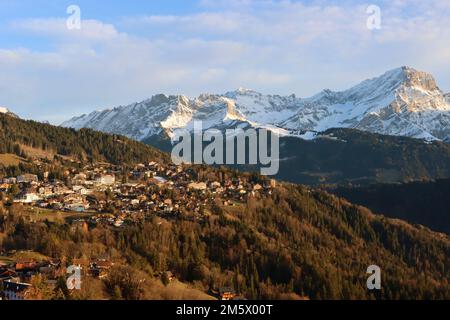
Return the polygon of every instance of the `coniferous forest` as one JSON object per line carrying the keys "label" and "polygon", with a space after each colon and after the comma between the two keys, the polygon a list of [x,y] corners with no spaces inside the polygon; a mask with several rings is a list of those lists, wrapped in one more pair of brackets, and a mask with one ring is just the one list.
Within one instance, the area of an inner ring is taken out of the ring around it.
{"label": "coniferous forest", "polygon": [[[50,291],[41,278],[34,278],[33,297],[48,299],[64,298],[77,299],[161,299],[180,298],[173,292],[163,290],[166,276],[158,277],[169,270],[180,281],[201,292],[210,294],[225,286],[232,287],[246,299],[450,299],[449,274],[450,241],[448,236],[434,232],[425,227],[387,218],[323,191],[287,183],[279,183],[270,194],[247,196],[232,206],[227,206],[218,194],[206,193],[213,201],[204,202],[200,212],[205,218],[200,221],[191,219],[189,209],[184,210],[175,218],[147,217],[138,222],[118,228],[92,224],[82,228],[75,227],[69,219],[30,219],[25,205],[11,203],[11,193],[2,193],[0,209],[0,247],[2,252],[29,251],[48,257],[62,259],[68,266],[76,259],[93,259],[103,255],[116,262],[107,279],[95,280],[80,292],[68,293],[63,281]],[[46,167],[54,169],[54,179],[64,176],[63,170],[80,168],[84,165],[98,161],[132,165],[144,161],[162,162],[167,156],[151,147],[119,137],[86,130],[74,131],[7,117],[1,117],[2,152],[16,154],[25,160],[18,166],[3,166],[3,176],[41,168],[23,151],[30,147],[42,150],[54,150],[53,160],[47,159]],[[233,179],[266,183],[264,178],[252,173],[240,173],[229,169],[198,166],[190,169],[201,182],[224,181],[227,176]],[[371,265],[378,265],[382,271],[382,290],[374,294],[366,288],[367,268]],[[177,189],[160,189],[158,194],[167,199],[179,198]],[[111,200],[106,210],[112,214],[121,210]],[[101,198],[108,199],[112,191],[106,190]],[[184,298],[197,297],[192,293]]]}

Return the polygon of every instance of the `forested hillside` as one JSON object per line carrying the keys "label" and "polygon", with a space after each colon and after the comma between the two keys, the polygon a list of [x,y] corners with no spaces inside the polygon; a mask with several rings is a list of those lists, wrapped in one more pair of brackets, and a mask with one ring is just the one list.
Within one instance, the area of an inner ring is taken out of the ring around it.
{"label": "forested hillside", "polygon": [[341,187],[330,191],[355,203],[366,206],[375,212],[390,217],[402,219],[412,223],[421,224],[427,226],[433,230],[443,232],[450,234],[450,208],[449,204],[450,186],[450,179],[445,179],[441,180],[424,182],[416,182],[404,184],[377,184],[366,187]]}
{"label": "forested hillside", "polygon": [[446,178],[450,177],[450,145],[442,142],[434,142],[430,143],[411,138],[388,136],[348,129],[331,129],[319,135],[318,139],[310,141],[292,138],[286,138],[281,140],[280,158],[284,160],[280,164],[278,178],[297,183],[316,184],[347,184],[366,185],[377,182],[382,183],[405,182],[426,179]]}
{"label": "forested hillside", "polygon": [[[29,250],[70,263],[75,258],[94,259],[106,255],[119,266],[112,276],[102,282],[103,293],[108,298],[139,299],[153,298],[147,284],[152,283],[156,274],[169,270],[179,279],[205,292],[216,292],[220,286],[231,286],[248,299],[296,299],[304,297],[314,299],[450,299],[449,279],[450,238],[423,227],[415,227],[405,222],[374,215],[367,209],[353,205],[328,193],[297,185],[280,183],[269,194],[251,193],[230,205],[217,193],[207,190],[198,193],[198,199],[202,199],[200,213],[202,220],[195,220],[186,208],[182,214],[170,217],[151,215],[118,228],[92,223],[85,229],[76,228],[69,220],[57,219],[58,213],[54,211],[55,219],[35,219],[36,215],[27,214],[28,207],[11,203],[9,194],[0,194],[0,251]],[[0,133],[2,141],[2,153],[23,153],[23,146],[54,151],[58,156],[46,164],[60,170],[72,162],[59,158],[66,155],[84,161],[107,161],[118,164],[153,160],[162,163],[166,156],[149,147],[122,137],[107,135],[88,130],[75,131],[4,116],[0,118]],[[233,172],[228,169],[203,166],[190,167],[197,180],[211,182],[229,179],[246,181],[253,180],[265,186],[264,178],[254,174]],[[378,265],[382,271],[382,291],[375,294],[366,289],[367,269],[371,265]],[[106,214],[120,214],[122,204],[111,197],[110,189],[100,196],[106,203]],[[181,190],[169,186],[156,189],[153,194],[163,199],[177,199]],[[104,298],[87,289],[82,294],[83,299]],[[140,279],[149,279],[145,287],[138,286]],[[35,171],[40,168],[28,163]],[[429,148],[444,148],[440,144]]]}
{"label": "forested hillside", "polygon": [[[343,184],[366,185],[374,183],[400,183],[424,179],[428,180],[450,178],[450,144],[436,141],[428,142],[422,140],[404,137],[388,136],[350,129],[331,129],[317,135],[314,140],[305,140],[293,137],[280,137],[280,169],[275,178],[291,182],[312,185],[339,185]],[[156,136],[143,142],[166,151],[171,151],[171,144],[167,137]],[[259,168],[252,166],[233,166],[243,171],[258,171]]]}
{"label": "forested hillside", "polygon": [[0,154],[10,153],[18,155],[24,155],[28,147],[46,151],[50,157],[54,155],[68,156],[78,161],[105,161],[114,164],[135,163],[146,161],[149,159],[154,159],[159,160],[168,159],[166,155],[155,149],[122,136],[105,134],[88,129],[76,130],[59,127],[32,121],[26,121],[0,113]]}
{"label": "forested hillside", "polygon": [[[373,215],[369,210],[355,206],[323,192],[314,192],[300,186],[291,185],[278,188],[271,197],[263,199],[252,198],[238,207],[223,207],[218,200],[216,205],[204,207],[212,213],[206,223],[196,223],[183,218],[167,221],[155,218],[121,230],[91,226],[89,231],[71,228],[66,222],[51,222],[31,223],[21,218],[21,207],[2,208],[0,216],[0,232],[3,236],[2,247],[6,250],[16,249],[37,251],[48,256],[69,259],[84,257],[90,258],[106,254],[116,261],[120,261],[136,272],[143,272],[150,278],[158,271],[171,270],[180,280],[196,284],[205,291],[217,290],[221,286],[230,285],[249,299],[284,299],[306,297],[314,299],[368,299],[372,298],[395,299],[450,299],[449,274],[450,241],[448,237],[434,233],[424,228],[414,227],[404,222]],[[376,295],[366,289],[367,267],[374,264],[380,266],[382,273],[382,291]],[[145,297],[144,291],[137,295],[122,287],[132,297]],[[124,284],[119,276],[112,288]]]}

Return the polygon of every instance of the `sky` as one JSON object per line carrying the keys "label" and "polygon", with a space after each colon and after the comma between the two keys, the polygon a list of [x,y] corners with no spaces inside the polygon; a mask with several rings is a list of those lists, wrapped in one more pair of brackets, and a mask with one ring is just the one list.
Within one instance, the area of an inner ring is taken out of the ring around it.
{"label": "sky", "polygon": [[[391,69],[405,65],[432,73],[443,91],[450,93],[450,0],[373,0],[365,1],[345,0],[337,1],[313,0],[309,1],[279,0],[77,0],[0,0],[0,104],[22,117],[58,124],[76,115],[144,100],[158,93],[187,95],[193,97],[203,93],[223,93],[243,87],[265,93],[308,97],[324,89],[341,90],[348,88],[367,78],[378,76]],[[80,29],[67,28],[67,21],[72,16],[66,10],[71,4],[80,7]],[[380,9],[379,20],[373,20],[374,12],[367,9],[374,5]],[[368,28],[367,20],[380,22],[378,28]]]}

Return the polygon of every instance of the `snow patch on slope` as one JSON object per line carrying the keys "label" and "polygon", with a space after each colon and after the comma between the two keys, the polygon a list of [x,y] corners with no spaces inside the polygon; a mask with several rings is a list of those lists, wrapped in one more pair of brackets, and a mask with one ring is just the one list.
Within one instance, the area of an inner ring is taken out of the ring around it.
{"label": "snow patch on slope", "polygon": [[10,112],[9,111],[6,107],[1,107],[0,105],[0,113],[6,114]]}

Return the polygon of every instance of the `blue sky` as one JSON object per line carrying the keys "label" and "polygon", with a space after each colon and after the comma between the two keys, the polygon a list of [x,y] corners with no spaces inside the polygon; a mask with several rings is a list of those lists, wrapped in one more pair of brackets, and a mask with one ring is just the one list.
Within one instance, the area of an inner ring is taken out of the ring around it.
{"label": "blue sky", "polygon": [[[336,90],[345,89],[367,78],[377,76],[390,69],[405,65],[433,73],[443,91],[450,92],[450,4],[448,0],[335,1],[315,0],[308,1],[268,0],[130,0],[126,1],[88,0],[0,0],[0,106],[5,106],[22,117],[59,123],[72,116],[142,100],[158,93],[196,95],[206,92],[221,93],[243,87],[274,94],[296,94],[300,96],[310,96],[325,88]],[[81,10],[81,30],[67,30],[67,6],[77,4]],[[368,17],[367,8],[372,3],[381,8],[381,30],[369,30],[366,25]]]}

